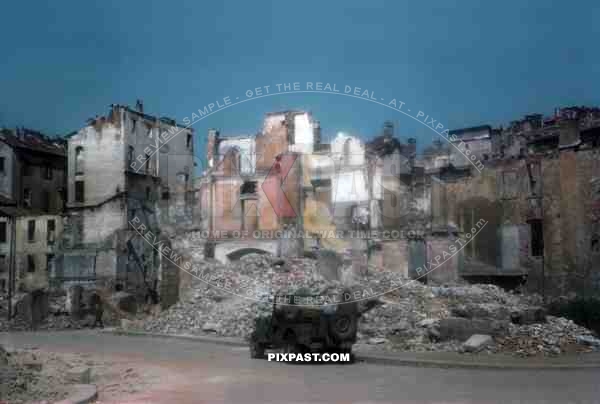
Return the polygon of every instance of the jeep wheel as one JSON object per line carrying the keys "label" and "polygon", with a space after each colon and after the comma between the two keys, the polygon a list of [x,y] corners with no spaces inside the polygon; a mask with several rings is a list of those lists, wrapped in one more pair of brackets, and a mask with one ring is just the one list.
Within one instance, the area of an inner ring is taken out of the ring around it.
{"label": "jeep wheel", "polygon": [[348,354],[350,359],[350,361],[348,362],[343,362],[346,363],[355,363],[355,357],[354,353],[353,353],[351,348],[347,349],[342,349],[340,353],[344,354]]}
{"label": "jeep wheel", "polygon": [[332,319],[332,323],[330,328],[331,333],[340,341],[348,339],[353,338],[356,333],[356,329],[357,325],[355,316],[348,314],[343,313],[337,315]]}
{"label": "jeep wheel", "polygon": [[298,347],[295,334],[292,332],[288,332],[284,338],[283,343],[283,353],[298,353]]}
{"label": "jeep wheel", "polygon": [[265,348],[264,344],[257,342],[252,342],[250,345],[250,355],[252,359],[265,359]]}

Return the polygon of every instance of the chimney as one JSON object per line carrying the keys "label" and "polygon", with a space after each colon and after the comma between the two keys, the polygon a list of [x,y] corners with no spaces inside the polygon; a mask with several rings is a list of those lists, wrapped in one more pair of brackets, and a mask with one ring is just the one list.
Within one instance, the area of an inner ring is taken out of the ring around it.
{"label": "chimney", "polygon": [[394,127],[393,122],[389,121],[385,121],[383,127],[383,133],[384,137],[389,138],[390,138],[394,136]]}
{"label": "chimney", "polygon": [[136,102],[136,110],[141,113],[144,113],[144,109],[142,100],[141,99],[137,99]]}
{"label": "chimney", "polygon": [[219,132],[215,129],[208,129],[207,152],[207,156],[208,168],[212,168],[215,164],[215,159],[218,155]]}

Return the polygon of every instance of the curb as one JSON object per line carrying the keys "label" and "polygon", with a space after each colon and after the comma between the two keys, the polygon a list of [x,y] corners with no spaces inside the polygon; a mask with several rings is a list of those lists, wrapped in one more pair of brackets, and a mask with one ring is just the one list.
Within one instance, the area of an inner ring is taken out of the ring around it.
{"label": "curb", "polygon": [[73,386],[73,390],[66,399],[53,403],[56,404],[86,404],[91,403],[97,400],[98,396],[97,392],[97,388],[95,385],[87,384],[77,384]]}
{"label": "curb", "polygon": [[375,355],[367,355],[356,353],[356,360],[364,363],[388,366],[396,366],[449,369],[496,370],[567,370],[600,369],[600,363],[584,363],[580,364],[568,363],[563,364],[557,363],[526,363],[520,364],[516,363],[488,362],[474,362],[445,360],[425,359],[418,359],[395,357],[387,357]]}
{"label": "curb", "polygon": [[202,336],[187,334],[176,334],[152,333],[141,331],[134,331],[118,329],[107,329],[109,328],[99,331],[102,333],[107,333],[117,335],[147,337],[152,338],[175,339],[211,343],[219,345],[234,346],[238,347],[242,346],[244,347],[248,346],[248,343],[242,339],[230,337],[218,337]]}
{"label": "curb", "polygon": [[[368,354],[357,352],[355,355],[356,361],[369,364],[392,366],[417,367],[442,368],[507,370],[565,370],[588,369],[600,369],[600,362],[590,363],[551,363],[541,363],[525,359],[522,359],[524,363],[508,362],[490,362],[481,357],[479,361],[468,361],[436,359],[402,357],[397,355],[389,356],[385,356],[374,354]],[[174,334],[154,333],[116,329],[104,329],[99,332],[117,335],[184,340],[217,344],[222,345],[240,347],[247,347],[247,342],[242,339],[229,337],[215,337],[184,334]]]}

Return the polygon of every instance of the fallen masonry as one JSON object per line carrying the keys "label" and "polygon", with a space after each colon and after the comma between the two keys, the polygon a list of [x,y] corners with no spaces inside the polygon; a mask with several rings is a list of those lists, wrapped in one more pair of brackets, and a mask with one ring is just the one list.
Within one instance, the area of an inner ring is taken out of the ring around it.
{"label": "fallen masonry", "polygon": [[[359,293],[363,314],[359,323],[359,347],[381,351],[471,351],[462,345],[476,334],[489,335],[493,338],[474,351],[491,353],[507,352],[522,356],[541,355],[555,355],[566,352],[582,352],[600,349],[600,344],[591,331],[564,318],[547,316],[541,306],[540,296],[507,292],[497,286],[484,284],[455,284],[432,286],[407,279],[400,279],[396,273],[372,267],[363,275],[342,276],[345,282],[329,280],[322,276],[315,259],[274,259],[268,255],[250,254],[228,265],[209,260],[195,259],[194,265],[211,274],[211,279],[229,285],[227,291],[210,285],[216,282],[192,278],[191,284],[178,303],[167,310],[140,321],[128,322],[127,327],[150,332],[247,337],[251,331],[255,317],[270,313],[272,295],[293,292],[301,288],[313,294],[330,295],[339,293],[345,285],[356,291],[370,291],[365,298]],[[350,273],[350,268],[341,268],[341,274]],[[368,304],[375,301],[379,304]]]}

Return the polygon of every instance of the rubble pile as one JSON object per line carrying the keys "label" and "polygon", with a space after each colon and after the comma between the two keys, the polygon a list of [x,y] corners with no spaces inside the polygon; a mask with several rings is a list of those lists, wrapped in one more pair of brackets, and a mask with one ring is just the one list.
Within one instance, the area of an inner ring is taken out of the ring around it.
{"label": "rubble pile", "polygon": [[[245,337],[250,333],[256,316],[269,313],[271,308],[268,299],[276,293],[282,294],[291,293],[301,288],[307,289],[314,294],[322,293],[324,286],[330,289],[335,283],[326,283],[316,270],[314,260],[304,259],[283,260],[260,254],[249,254],[227,267],[215,261],[205,261],[198,263],[201,273],[210,275],[206,282],[194,276],[192,286],[178,303],[159,315],[149,318],[140,327],[145,331],[167,333],[182,333],[201,334],[212,333],[224,336]],[[208,284],[223,286],[218,288]]]}
{"label": "rubble pile", "polygon": [[579,352],[586,352],[600,346],[600,340],[594,338],[591,331],[574,323],[573,321],[560,317],[548,316],[547,321],[543,323],[524,325],[515,325],[511,324],[510,335],[503,338],[496,338],[496,346],[491,349],[494,352],[513,352],[519,356],[552,355],[557,355],[562,353]]}
{"label": "rubble pile", "polygon": [[[57,366],[54,362],[51,367],[34,353],[24,351],[20,352],[9,352],[0,346],[0,398],[0,402],[21,403],[46,400],[54,402],[64,398],[67,394],[67,389],[65,388],[64,373],[52,371],[52,367]],[[62,368],[67,367],[66,363],[59,363]]]}
{"label": "rubble pile", "polygon": [[[8,318],[8,300],[4,297],[0,296],[0,332],[11,331],[52,330],[79,329],[93,326],[94,320],[94,316],[89,313],[89,308],[86,307],[88,314],[84,309],[81,316],[74,316],[69,313],[67,297],[65,293],[48,293],[48,303],[44,317],[38,323],[33,326],[30,318],[19,312],[18,303],[26,294],[21,293],[16,295],[13,300],[13,318],[9,323]],[[105,325],[117,324],[121,317],[126,317],[126,313],[117,310],[109,299],[110,298],[118,297],[120,293],[116,293],[112,295],[107,295],[103,318]]]}
{"label": "rubble pile", "polygon": [[145,331],[165,333],[214,334],[222,336],[245,337],[250,333],[256,316],[269,313],[271,307],[267,299],[277,293],[292,293],[300,288],[309,290],[311,294],[332,295],[341,291],[344,286],[351,286],[353,290],[368,291],[366,299],[375,298],[381,303],[363,314],[359,324],[359,345],[379,350],[444,351],[475,351],[471,346],[463,344],[473,335],[481,335],[486,347],[481,348],[486,352],[508,352],[520,355],[551,355],[578,350],[600,349],[600,345],[590,331],[564,318],[546,316],[539,296],[508,292],[494,285],[481,284],[473,285],[461,283],[438,286],[430,286],[413,280],[400,278],[397,273],[370,267],[364,276],[353,275],[351,285],[325,279],[318,271],[316,259],[282,259],[260,254],[250,254],[227,266],[214,261],[198,261],[201,272],[210,275],[210,283],[222,286],[216,288],[199,279],[194,279],[192,286],[175,306],[134,326]]}

